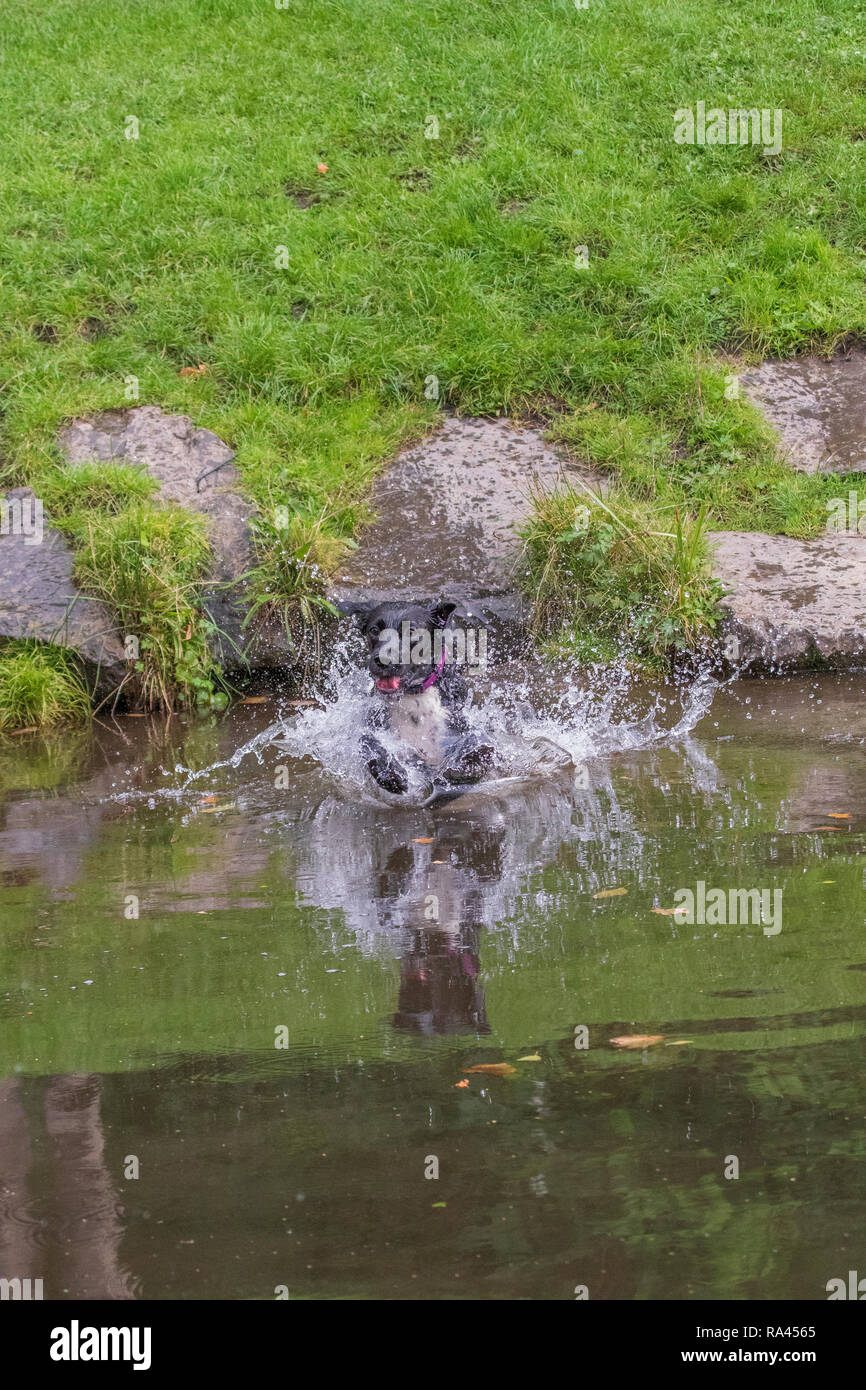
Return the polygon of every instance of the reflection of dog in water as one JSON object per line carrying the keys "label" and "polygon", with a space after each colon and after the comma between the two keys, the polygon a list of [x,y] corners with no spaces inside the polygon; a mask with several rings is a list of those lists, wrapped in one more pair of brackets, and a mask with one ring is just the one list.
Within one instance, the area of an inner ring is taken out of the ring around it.
{"label": "reflection of dog in water", "polygon": [[[299,822],[292,843],[290,872],[295,876],[301,902],[339,915],[339,933],[354,938],[355,948],[368,958],[392,957],[400,961],[400,987],[393,1022],[403,1032],[427,1035],[488,1032],[482,966],[493,936],[514,932],[515,905],[534,866],[552,861],[563,842],[574,837],[575,790],[570,769],[540,779],[500,781],[421,811],[397,805],[384,813],[380,804],[327,795],[312,816]],[[594,820],[585,833],[586,843],[602,846],[601,825]],[[597,804],[580,793],[580,806],[589,811]],[[607,803],[599,803],[598,815],[607,815]]]}
{"label": "reflection of dog in water", "polygon": [[[340,604],[343,611],[356,617],[368,647],[368,670],[373,678],[376,699],[360,742],[366,768],[381,788],[398,796],[408,791],[411,769],[419,773],[427,796],[447,795],[491,775],[495,750],[471,730],[464,711],[470,690],[460,667],[480,655],[477,651],[467,655],[467,647],[479,634],[473,629],[459,631],[453,626],[457,604],[447,601],[434,605],[387,603],[370,609],[353,603]],[[385,747],[380,732],[387,731],[399,741],[399,755]]]}
{"label": "reflection of dog in water", "polygon": [[408,946],[401,955],[399,1000],[393,1023],[402,1031],[425,1035],[488,1032],[483,988],[480,980],[479,933],[484,921],[485,887],[501,876],[500,842],[503,830],[452,824],[444,826],[431,844],[402,847],[391,852],[380,880],[383,892],[407,902]]}

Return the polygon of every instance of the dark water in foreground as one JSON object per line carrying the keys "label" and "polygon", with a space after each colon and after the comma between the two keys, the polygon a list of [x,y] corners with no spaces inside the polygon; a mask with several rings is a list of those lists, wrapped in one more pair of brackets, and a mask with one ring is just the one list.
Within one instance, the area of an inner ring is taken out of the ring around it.
{"label": "dark water in foreground", "polygon": [[[864,1159],[866,676],[729,686],[687,737],[590,757],[581,773],[548,773],[433,810],[378,806],[274,745],[188,785],[160,770],[224,760],[277,717],[277,704],[242,706],[216,724],[127,720],[87,735],[6,742],[0,755],[0,1276],[43,1278],[46,1297],[271,1299],[282,1284],[292,1299],[572,1299],[581,1284],[593,1299],[826,1298],[826,1281],[866,1267]],[[657,911],[700,880],[709,888],[781,890],[781,930],[769,935],[759,921],[685,924]],[[508,1075],[465,1072],[482,1063],[511,1064]],[[633,1033],[659,1039],[633,1048],[610,1041]]]}

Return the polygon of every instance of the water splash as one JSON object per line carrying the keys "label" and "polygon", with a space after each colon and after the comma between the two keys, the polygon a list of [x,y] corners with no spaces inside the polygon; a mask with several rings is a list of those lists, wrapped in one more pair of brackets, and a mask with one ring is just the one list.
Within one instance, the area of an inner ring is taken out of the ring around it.
{"label": "water splash", "polygon": [[[640,681],[624,666],[591,668],[580,673],[568,668],[521,664],[489,673],[464,712],[472,729],[496,748],[497,782],[539,776],[621,750],[642,748],[683,738],[707,712],[720,683],[706,670],[685,687],[651,687]],[[370,800],[416,804],[429,788],[419,776],[402,799],[381,792],[364,768],[359,747],[359,732],[364,726],[373,699],[367,674],[341,665],[332,675],[332,696],[322,708],[308,709],[289,720],[280,721],[237,752],[230,764],[271,744],[295,758],[313,758],[326,774]],[[392,734],[376,734],[399,757],[402,746]]]}
{"label": "water splash", "polygon": [[[707,671],[699,672],[690,683],[677,686],[654,685],[638,678],[625,664],[583,668],[527,662],[492,668],[478,682],[464,712],[472,730],[496,748],[496,777],[483,785],[492,788],[582,766],[597,757],[684,739],[706,713],[721,683]],[[400,798],[379,789],[365,768],[358,739],[375,699],[368,674],[352,661],[349,643],[337,647],[321,704],[284,715],[237,748],[229,757],[194,770],[179,763],[174,766],[175,783],[146,795],[181,800],[218,780],[218,773],[236,773],[247,759],[262,765],[275,754],[295,760],[325,776],[338,791],[372,804],[418,806],[430,797],[430,784],[421,771],[410,768],[410,789]],[[405,751],[395,734],[377,731],[377,736],[399,759]]]}

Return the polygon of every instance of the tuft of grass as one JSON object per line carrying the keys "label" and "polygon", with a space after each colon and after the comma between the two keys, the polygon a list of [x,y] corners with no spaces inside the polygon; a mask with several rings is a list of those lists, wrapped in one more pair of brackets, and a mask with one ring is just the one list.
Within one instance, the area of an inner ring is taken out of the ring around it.
{"label": "tuft of grass", "polygon": [[42,472],[32,483],[53,523],[78,542],[86,534],[88,521],[96,514],[103,516],[116,514],[130,507],[147,502],[158,489],[159,484],[144,467],[108,462],[94,462],[77,465],[59,464]]}
{"label": "tuft of grass", "polygon": [[43,728],[88,719],[91,707],[90,695],[79,666],[73,655],[60,648],[35,641],[11,640],[0,644],[0,732],[8,733],[33,726]]}
{"label": "tuft of grass", "polygon": [[533,513],[523,532],[523,582],[532,597],[535,631],[561,651],[605,661],[618,654],[657,668],[674,652],[699,649],[715,631],[720,615],[721,584],[711,576],[706,507],[693,516],[676,509],[667,513],[618,493],[605,499],[588,489],[583,492],[564,484],[550,490],[534,488]]}
{"label": "tuft of grass", "polygon": [[200,606],[200,587],[210,556],[204,519],[175,506],[156,507],[140,501],[124,511],[94,516],[88,521],[75,562],[76,580],[86,589],[104,599],[117,613],[124,636],[137,639],[139,655],[131,661],[128,679],[133,692],[146,707],[221,703],[224,699],[216,689],[218,678],[209,643],[216,629]]}
{"label": "tuft of grass", "polygon": [[321,672],[321,632],[339,612],[325,595],[326,575],[333,571],[345,550],[356,545],[353,539],[333,533],[333,508],[326,506],[314,511],[299,512],[279,517],[279,523],[260,516],[254,524],[254,542],[258,558],[256,564],[246,577],[252,596],[244,623],[255,631],[274,621],[280,625],[295,655],[295,678],[299,685]]}
{"label": "tuft of grass", "polygon": [[285,517],[285,526],[263,517],[256,518],[254,529],[254,541],[259,561],[247,576],[254,594],[246,622],[252,622],[263,612],[278,616],[284,623],[289,637],[293,623],[313,624],[325,614],[336,615],[337,611],[324,595],[326,575],[333,571],[345,550],[356,545],[352,538],[336,536],[328,527],[333,517],[332,508],[324,507],[316,512],[296,512]]}

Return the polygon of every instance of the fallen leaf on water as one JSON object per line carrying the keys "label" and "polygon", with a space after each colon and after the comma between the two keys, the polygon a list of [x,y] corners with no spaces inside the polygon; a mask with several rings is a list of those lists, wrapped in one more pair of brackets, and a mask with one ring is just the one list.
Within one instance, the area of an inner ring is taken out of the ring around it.
{"label": "fallen leaf on water", "polygon": [[641,1048],[655,1044],[664,1040],[664,1035],[628,1035],[610,1039],[610,1042],[615,1045],[626,1048]]}
{"label": "fallen leaf on water", "polygon": [[255,697],[246,697],[240,702],[244,703],[253,704],[264,703],[268,701],[269,697],[263,696],[257,696]]}
{"label": "fallen leaf on water", "polygon": [[195,377],[207,374],[208,370],[207,364],[199,363],[198,367],[188,366],[180,369],[179,375],[183,377]]}
{"label": "fallen leaf on water", "polygon": [[828,817],[832,819],[851,819],[850,813],[827,813]]}
{"label": "fallen leaf on water", "polygon": [[516,1068],[508,1063],[491,1063],[487,1064],[480,1064],[467,1068],[463,1068],[464,1072],[472,1074],[486,1074],[498,1076],[504,1076],[515,1074]]}
{"label": "fallen leaf on water", "polygon": [[537,1052],[520,1058],[517,1060],[523,1062],[538,1062],[542,1060],[541,1056]]}
{"label": "fallen leaf on water", "polygon": [[837,831],[843,828],[838,826],[832,825],[820,825],[814,828],[818,831]]}
{"label": "fallen leaf on water", "polygon": [[653,913],[657,915],[671,916],[680,913],[684,914],[686,910],[684,906],[679,907],[663,908],[656,907],[650,910]]}
{"label": "fallen leaf on water", "polygon": [[623,895],[627,893],[627,888],[623,887],[619,887],[610,889],[597,892],[593,895],[595,899],[603,899]]}
{"label": "fallen leaf on water", "polygon": [[412,843],[428,844],[433,842],[433,837],[420,837],[413,839]]}
{"label": "fallen leaf on water", "polygon": [[666,1046],[676,1046],[689,1045],[693,1040],[676,1040],[666,1042]]}
{"label": "fallen leaf on water", "polygon": [[455,1088],[465,1088],[469,1087],[469,1081],[464,1079],[459,1081],[455,1084]]}

